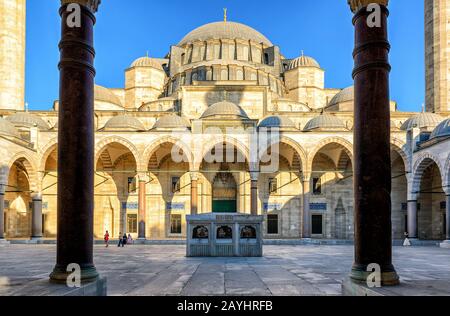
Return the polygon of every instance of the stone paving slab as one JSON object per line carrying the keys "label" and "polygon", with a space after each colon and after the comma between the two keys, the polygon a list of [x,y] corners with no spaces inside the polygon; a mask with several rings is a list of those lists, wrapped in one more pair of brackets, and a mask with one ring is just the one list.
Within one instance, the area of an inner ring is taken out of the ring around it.
{"label": "stone paving slab", "polygon": [[[106,249],[98,244],[95,248],[95,264],[101,275],[107,278],[109,296],[133,296],[176,295],[197,296],[226,295],[235,296],[328,295],[332,296],[341,294],[342,281],[347,278],[353,262],[353,247],[345,245],[340,246],[308,245],[287,245],[265,246],[264,250],[265,256],[261,258],[185,258],[185,246],[175,245],[134,245],[123,248],[111,247]],[[450,295],[450,250],[436,247],[414,247],[410,248],[394,247],[394,263],[403,281],[402,286],[394,288],[383,288],[383,293],[387,295]],[[55,245],[0,245],[0,295],[14,295],[31,294],[27,286],[32,282],[42,284],[42,280],[47,278],[55,263]]]}

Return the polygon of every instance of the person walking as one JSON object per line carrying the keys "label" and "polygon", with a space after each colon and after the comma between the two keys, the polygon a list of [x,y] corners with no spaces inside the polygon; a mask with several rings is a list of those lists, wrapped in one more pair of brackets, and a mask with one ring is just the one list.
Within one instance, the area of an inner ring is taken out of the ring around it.
{"label": "person walking", "polygon": [[110,236],[108,231],[107,230],[104,236],[104,239],[106,248],[110,247],[109,246],[109,238]]}
{"label": "person walking", "polygon": [[119,247],[121,247],[122,246],[123,248],[123,243],[122,234],[120,231],[119,236],[118,248]]}

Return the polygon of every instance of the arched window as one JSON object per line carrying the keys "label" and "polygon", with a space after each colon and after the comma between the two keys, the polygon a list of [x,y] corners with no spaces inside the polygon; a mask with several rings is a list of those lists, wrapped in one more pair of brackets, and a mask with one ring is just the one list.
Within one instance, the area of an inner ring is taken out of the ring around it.
{"label": "arched window", "polygon": [[244,74],[242,70],[240,69],[238,69],[236,73],[236,80],[244,80]]}
{"label": "arched window", "polygon": [[228,80],[228,70],[226,69],[222,69],[221,74],[221,80],[225,81]]}

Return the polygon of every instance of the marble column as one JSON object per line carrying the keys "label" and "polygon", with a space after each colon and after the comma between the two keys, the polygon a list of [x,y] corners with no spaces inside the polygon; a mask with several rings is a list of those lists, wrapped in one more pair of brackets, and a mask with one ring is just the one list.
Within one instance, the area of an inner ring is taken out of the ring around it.
{"label": "marble column", "polygon": [[99,276],[93,261],[93,243],[94,239],[93,228],[94,194],[94,145],[95,141],[94,128],[94,82],[95,72],[94,63],[95,53],[93,45],[93,30],[96,19],[94,14],[100,1],[96,0],[62,0],[60,9],[62,34],[59,46],[60,52],[59,126],[58,135],[58,193],[57,202],[58,208],[57,254],[56,265],[50,276],[51,282],[65,283],[72,271],[67,271],[68,266],[72,264],[78,264],[81,270],[80,282],[84,283],[97,280]]}
{"label": "marble column", "polygon": [[418,238],[417,216],[417,200],[411,200],[413,201],[408,201],[407,208],[407,214],[408,224],[407,222],[408,232],[409,238],[414,239]]}
{"label": "marble column", "polygon": [[191,179],[191,215],[197,215],[198,213],[198,182],[199,176],[197,172],[192,172],[190,173]]}
{"label": "marble column", "polygon": [[34,239],[40,239],[43,237],[43,233],[42,212],[42,198],[39,194],[38,196],[34,196],[32,199],[32,234],[31,238]]}
{"label": "marble column", "polygon": [[387,19],[389,14],[387,7],[388,0],[348,0],[355,15],[353,21],[355,29],[355,46],[354,53],[355,67],[353,73],[355,85],[354,134],[354,180],[355,246],[355,261],[350,277],[353,282],[366,284],[368,278],[374,271],[368,271],[369,265],[376,264],[381,268],[381,282],[383,286],[399,284],[399,278],[392,263],[391,189],[390,128],[390,106],[389,83],[390,64],[388,59],[390,48],[388,40]]}
{"label": "marble column", "polygon": [[258,180],[259,174],[256,172],[252,172],[251,175],[251,215],[258,215]]}
{"label": "marble column", "polygon": [[5,229],[4,216],[4,199],[5,195],[4,194],[4,190],[2,185],[0,185],[0,240],[3,240],[4,238]]}
{"label": "marble column", "polygon": [[308,239],[311,238],[311,222],[310,201],[310,178],[306,176],[303,180],[303,221],[302,238]]}
{"label": "marble column", "polygon": [[139,224],[138,233],[138,239],[145,240],[146,238],[146,182],[143,178],[139,180],[138,195],[138,215],[139,219],[138,220]]}
{"label": "marble column", "polygon": [[450,242],[450,195],[447,195],[446,198],[446,239],[449,244]]}

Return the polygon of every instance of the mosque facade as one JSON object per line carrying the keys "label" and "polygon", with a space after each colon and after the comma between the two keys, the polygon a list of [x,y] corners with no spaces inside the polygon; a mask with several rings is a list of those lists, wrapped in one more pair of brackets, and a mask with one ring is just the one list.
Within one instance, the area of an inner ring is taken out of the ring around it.
{"label": "mosque facade", "polygon": [[[101,239],[107,230],[113,238],[125,233],[150,240],[186,239],[186,215],[209,213],[250,213],[264,216],[264,239],[294,239],[305,238],[351,240],[354,234],[353,203],[353,129],[354,88],[325,88],[325,71],[317,60],[303,54],[294,58],[284,56],[281,49],[261,33],[246,25],[226,20],[204,25],[190,32],[162,58],[139,57],[124,71],[125,86],[120,88],[95,87],[95,156],[96,162],[94,228],[95,237]],[[0,0],[0,8],[6,17],[0,23],[0,54],[0,212],[4,238],[9,239],[55,239],[57,231],[58,100],[51,111],[26,111],[24,104],[25,0]],[[448,54],[427,53],[427,104],[422,113],[399,112],[395,101],[391,102],[392,219],[394,239],[403,239],[405,232],[421,240],[448,240],[450,192],[450,110],[448,100]],[[448,51],[442,40],[448,27],[450,0],[435,0],[426,11],[427,52],[436,47]],[[447,16],[439,14],[443,6],[447,7]],[[266,168],[276,159],[276,169]],[[145,231],[139,236],[139,226]]]}

